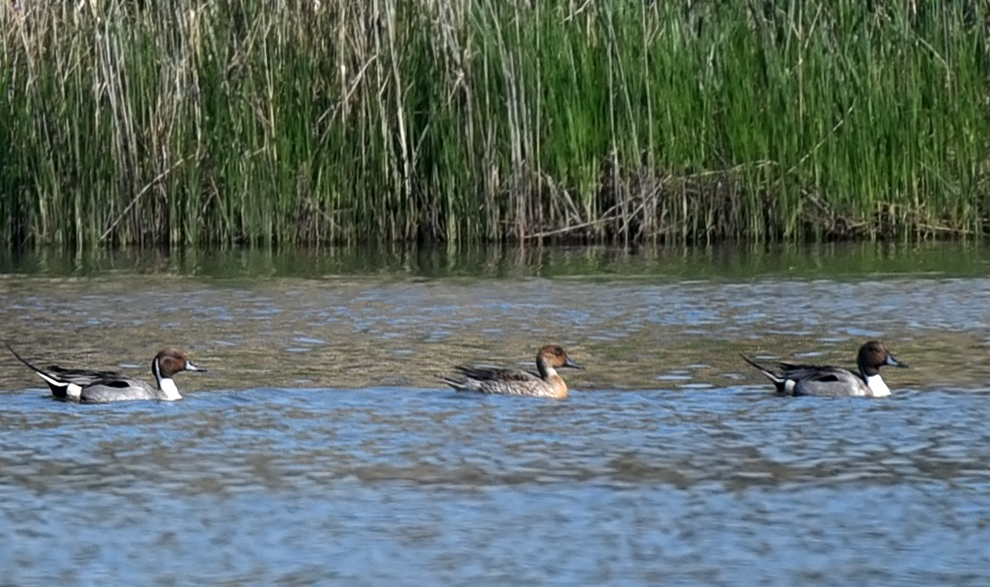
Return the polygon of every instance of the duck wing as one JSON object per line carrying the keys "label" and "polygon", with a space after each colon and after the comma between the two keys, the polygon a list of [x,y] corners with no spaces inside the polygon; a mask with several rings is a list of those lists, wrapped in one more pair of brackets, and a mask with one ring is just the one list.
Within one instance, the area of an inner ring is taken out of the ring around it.
{"label": "duck wing", "polygon": [[85,386],[100,380],[112,380],[124,377],[121,373],[114,371],[96,371],[80,369],[66,368],[53,365],[40,369],[60,381],[68,383],[74,383],[81,386]]}
{"label": "duck wing", "polygon": [[784,372],[785,376],[793,382],[793,395],[825,396],[829,397],[852,396],[868,395],[869,389],[864,381],[857,375],[846,369],[832,366],[821,366],[789,365]]}
{"label": "duck wing", "polygon": [[849,376],[855,377],[852,373],[845,369],[833,366],[791,364],[789,363],[777,363],[782,377],[793,380],[809,380],[826,382],[831,381],[839,381],[844,379]]}
{"label": "duck wing", "polygon": [[540,377],[532,373],[516,369],[481,367],[457,366],[456,370],[460,373],[455,377],[441,376],[440,379],[455,389],[461,391],[475,391],[484,393],[522,395],[542,395],[550,385]]}
{"label": "duck wing", "polygon": [[163,399],[163,394],[142,381],[120,378],[111,378],[98,380],[82,388],[80,395],[80,401],[84,403],[102,403],[114,401]]}
{"label": "duck wing", "polygon": [[535,380],[542,381],[540,377],[533,373],[516,369],[503,368],[483,367],[457,366],[456,369],[466,378],[482,381],[504,381],[527,382]]}

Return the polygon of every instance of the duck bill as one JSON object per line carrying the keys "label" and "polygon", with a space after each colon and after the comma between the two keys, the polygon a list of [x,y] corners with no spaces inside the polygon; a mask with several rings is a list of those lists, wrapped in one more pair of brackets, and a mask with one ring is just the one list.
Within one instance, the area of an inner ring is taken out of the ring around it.
{"label": "duck bill", "polygon": [[885,364],[891,366],[903,368],[908,368],[909,364],[899,361],[888,352],[887,357]]}
{"label": "duck bill", "polygon": [[191,362],[187,360],[185,364],[185,369],[189,371],[208,372],[207,369],[198,366]]}
{"label": "duck bill", "polygon": [[573,361],[569,358],[564,362],[563,367],[567,367],[582,370],[584,370],[584,367]]}

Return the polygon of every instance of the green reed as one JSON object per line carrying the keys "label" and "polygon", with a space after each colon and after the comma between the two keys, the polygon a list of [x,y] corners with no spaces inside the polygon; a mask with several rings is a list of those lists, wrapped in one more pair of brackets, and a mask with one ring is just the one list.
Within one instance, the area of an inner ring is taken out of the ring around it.
{"label": "green reed", "polygon": [[56,243],[75,246],[164,243],[216,245],[425,240],[475,241],[556,238],[598,242],[694,242],[715,239],[978,236],[987,232],[990,63],[986,18],[981,3],[925,3],[836,1],[823,6],[800,2],[547,2],[479,0],[303,0],[275,3],[258,0],[42,3],[0,0],[0,235],[7,244]]}

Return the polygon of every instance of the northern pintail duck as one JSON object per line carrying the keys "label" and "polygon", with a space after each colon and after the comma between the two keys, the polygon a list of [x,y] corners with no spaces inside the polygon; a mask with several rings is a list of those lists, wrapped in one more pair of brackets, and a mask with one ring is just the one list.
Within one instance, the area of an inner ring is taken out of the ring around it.
{"label": "northern pintail duck", "polygon": [[155,389],[144,382],[112,371],[97,371],[64,368],[56,366],[41,368],[35,366],[20,356],[7,342],[6,347],[13,353],[15,357],[39,375],[48,385],[54,397],[59,399],[95,403],[129,400],[159,400],[172,401],[182,399],[172,377],[180,371],[206,371],[206,369],[196,366],[179,350],[169,349],[160,351],[152,361],[151,367],[158,385]]}
{"label": "northern pintail duck", "polygon": [[536,359],[538,374],[516,369],[458,366],[459,376],[453,377],[442,376],[440,379],[458,391],[473,391],[491,394],[502,394],[557,398],[566,398],[568,391],[567,386],[555,369],[565,367],[584,369],[569,358],[564,350],[559,345],[546,345],[539,350]]}
{"label": "northern pintail duck", "polygon": [[829,396],[852,396],[885,397],[891,394],[890,390],[883,380],[879,372],[879,368],[886,365],[905,368],[909,365],[895,359],[884,344],[878,341],[869,341],[861,346],[858,353],[858,374],[842,368],[831,366],[799,365],[781,362],[775,363],[780,372],[772,371],[768,368],[745,356],[741,357],[759,370],[773,382],[779,393],[790,395]]}

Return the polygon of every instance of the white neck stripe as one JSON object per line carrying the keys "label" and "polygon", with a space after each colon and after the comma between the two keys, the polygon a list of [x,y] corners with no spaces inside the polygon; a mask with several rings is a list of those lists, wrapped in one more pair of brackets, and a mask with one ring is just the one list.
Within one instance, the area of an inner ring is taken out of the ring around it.
{"label": "white neck stripe", "polygon": [[879,374],[876,375],[868,376],[865,381],[872,392],[872,397],[883,397],[890,396],[891,392]]}
{"label": "white neck stripe", "polygon": [[163,378],[159,380],[159,388],[164,392],[166,397],[164,399],[168,401],[173,401],[178,400],[182,397],[179,393],[176,385],[173,379],[169,378]]}

